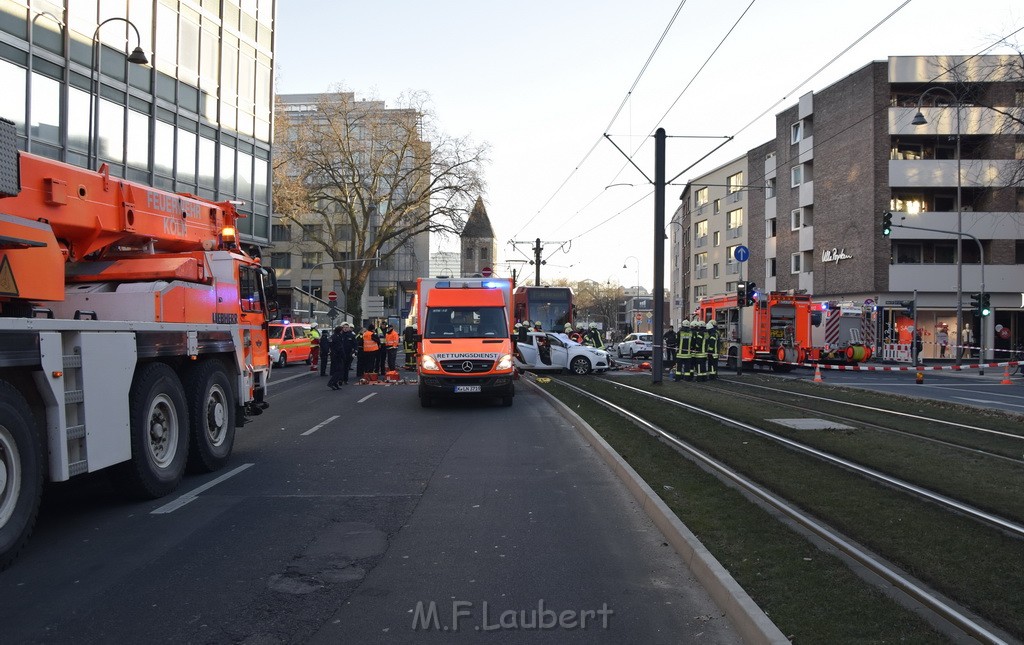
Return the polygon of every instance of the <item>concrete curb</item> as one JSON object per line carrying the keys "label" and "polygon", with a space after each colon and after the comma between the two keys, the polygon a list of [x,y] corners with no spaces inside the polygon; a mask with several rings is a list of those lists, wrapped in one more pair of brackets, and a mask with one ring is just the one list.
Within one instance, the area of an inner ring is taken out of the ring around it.
{"label": "concrete curb", "polygon": [[558,399],[528,379],[521,379],[549,401],[554,407],[600,455],[635,498],[669,543],[683,559],[691,571],[733,623],[746,643],[791,643],[786,637],[728,572],[639,475],[586,421]]}

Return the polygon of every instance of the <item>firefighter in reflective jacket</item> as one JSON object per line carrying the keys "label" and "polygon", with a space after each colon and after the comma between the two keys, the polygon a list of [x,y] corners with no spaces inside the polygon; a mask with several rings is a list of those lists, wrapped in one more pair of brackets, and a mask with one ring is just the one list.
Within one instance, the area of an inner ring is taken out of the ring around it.
{"label": "firefighter in reflective jacket", "polygon": [[412,325],[406,327],[403,333],[403,350],[405,357],[404,368],[411,370],[416,370],[416,342],[415,338],[416,330]]}
{"label": "firefighter in reflective jacket", "polygon": [[597,327],[596,323],[590,323],[589,331],[589,335],[591,338],[593,346],[598,349],[604,349],[604,343],[600,331]]}
{"label": "firefighter in reflective jacket", "polygon": [[704,345],[707,361],[707,375],[709,379],[713,380],[717,378],[717,373],[719,345],[718,330],[713,321],[709,320],[706,326],[704,337]]}
{"label": "firefighter in reflective jacket", "polygon": [[705,381],[707,378],[707,356],[705,348],[706,327],[700,320],[691,321],[691,352],[693,367],[694,379],[697,381]]}
{"label": "firefighter in reflective jacket", "polygon": [[678,335],[678,346],[676,356],[676,362],[674,376],[674,380],[692,380],[693,376],[692,369],[692,363],[690,350],[691,344],[691,329],[689,319],[684,319],[681,325],[680,331]]}

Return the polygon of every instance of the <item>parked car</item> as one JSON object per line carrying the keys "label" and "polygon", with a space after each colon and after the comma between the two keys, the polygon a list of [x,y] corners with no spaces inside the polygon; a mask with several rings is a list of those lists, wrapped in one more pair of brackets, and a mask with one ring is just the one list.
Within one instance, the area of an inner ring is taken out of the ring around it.
{"label": "parked car", "polygon": [[633,358],[642,357],[651,358],[653,349],[653,333],[633,333],[626,336],[621,342],[616,345],[616,353],[619,358]]}
{"label": "parked car", "polygon": [[299,323],[284,323],[276,322],[268,325],[268,338],[270,345],[269,354],[271,362],[279,367],[284,367],[290,362],[305,361],[308,365],[312,360],[312,343],[309,334],[311,326]]}
{"label": "parked car", "polygon": [[606,351],[583,345],[570,339],[564,334],[532,332],[528,336],[528,342],[517,342],[513,361],[519,369],[532,371],[567,370],[574,374],[581,375],[608,370],[611,365],[610,356]]}

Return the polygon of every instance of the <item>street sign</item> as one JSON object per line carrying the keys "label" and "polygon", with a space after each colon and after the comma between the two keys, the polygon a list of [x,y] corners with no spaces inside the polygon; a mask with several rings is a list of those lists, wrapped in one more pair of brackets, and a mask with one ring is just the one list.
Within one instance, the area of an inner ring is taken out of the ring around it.
{"label": "street sign", "polygon": [[734,256],[737,261],[741,263],[746,262],[749,258],[750,253],[749,248],[743,245],[740,245],[735,248],[734,252]]}
{"label": "street sign", "polygon": [[327,295],[329,302],[333,302],[337,301],[337,293],[334,291],[330,291]]}
{"label": "street sign", "polygon": [[483,267],[480,272],[483,277],[490,277],[492,274],[492,268],[490,267]]}
{"label": "street sign", "polygon": [[636,313],[635,316],[636,321],[642,321],[643,317],[643,314],[641,313]]}

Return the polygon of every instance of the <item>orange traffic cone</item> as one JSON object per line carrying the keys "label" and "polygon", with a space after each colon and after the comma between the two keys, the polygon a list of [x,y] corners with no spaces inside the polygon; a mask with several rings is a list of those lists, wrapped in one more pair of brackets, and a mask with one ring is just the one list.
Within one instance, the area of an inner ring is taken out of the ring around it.
{"label": "orange traffic cone", "polygon": [[1003,378],[1000,382],[1001,385],[1011,385],[1013,384],[1010,378],[1008,364],[1004,368],[1004,373]]}
{"label": "orange traffic cone", "polygon": [[815,372],[813,382],[823,382],[823,380],[820,369],[820,364],[816,363],[815,366]]}
{"label": "orange traffic cone", "polygon": [[920,367],[916,373],[916,384],[923,384],[924,380],[924,374]]}

